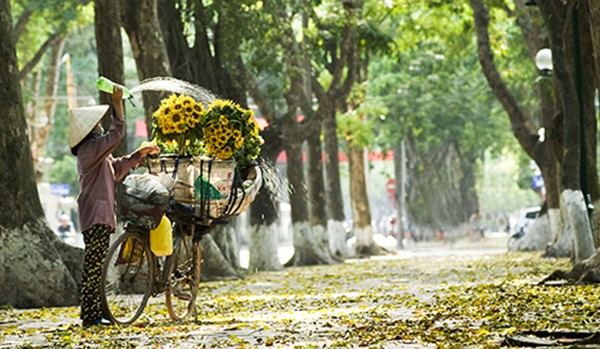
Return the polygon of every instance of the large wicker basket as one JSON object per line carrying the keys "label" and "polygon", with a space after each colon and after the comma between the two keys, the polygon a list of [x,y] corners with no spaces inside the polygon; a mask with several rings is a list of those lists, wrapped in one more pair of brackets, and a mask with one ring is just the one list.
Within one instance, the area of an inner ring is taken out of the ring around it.
{"label": "large wicker basket", "polygon": [[[193,204],[200,204],[203,200],[224,199],[228,199],[231,194],[236,171],[236,164],[234,160],[226,161],[216,160],[209,158],[197,156],[195,157],[180,157],[169,155],[165,155],[157,158],[148,158],[149,173],[156,175],[163,173],[171,175],[174,180],[174,185],[172,189],[174,199],[180,203]],[[201,178],[205,181],[204,185],[210,187],[205,190],[198,187],[198,182]],[[218,190],[218,194],[214,194],[214,189]]]}
{"label": "large wicker basket", "polygon": [[244,172],[243,178],[236,166],[235,161],[223,161],[200,157],[188,157],[182,158],[162,154],[159,158],[148,158],[149,173],[156,175],[169,177],[169,181],[173,181],[172,194],[175,201],[186,205],[202,223],[208,225],[216,219],[231,217],[243,213],[255,199],[262,184],[262,170],[257,166],[248,167]]}

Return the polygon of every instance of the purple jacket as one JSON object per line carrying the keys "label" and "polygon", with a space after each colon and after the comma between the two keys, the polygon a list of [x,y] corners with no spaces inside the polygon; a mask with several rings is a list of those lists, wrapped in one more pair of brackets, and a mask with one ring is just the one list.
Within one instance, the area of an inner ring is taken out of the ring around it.
{"label": "purple jacket", "polygon": [[115,229],[116,224],[115,211],[115,184],[124,177],[128,172],[141,164],[143,160],[141,154],[136,151],[129,155],[118,158],[114,158],[111,154],[125,135],[125,120],[114,116],[109,131],[101,137],[84,140],[79,146],[77,154],[77,167],[79,175],[79,182],[80,192],[77,199],[81,232],[87,230],[96,224],[105,224]]}

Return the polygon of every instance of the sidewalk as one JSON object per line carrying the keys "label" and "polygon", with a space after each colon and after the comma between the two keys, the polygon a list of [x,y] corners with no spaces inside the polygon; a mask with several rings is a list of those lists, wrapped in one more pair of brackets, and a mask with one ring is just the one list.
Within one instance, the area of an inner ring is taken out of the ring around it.
{"label": "sidewalk", "polygon": [[[79,324],[77,307],[27,310],[0,310],[0,348],[38,347],[109,348],[214,348],[308,348],[338,346],[351,347],[380,343],[379,348],[434,348],[435,345],[421,343],[414,338],[392,337],[382,342],[364,336],[363,331],[382,322],[391,330],[415,317],[415,308],[421,302],[429,303],[436,292],[462,280],[461,267],[471,271],[469,264],[497,255],[504,256],[505,239],[499,236],[477,241],[462,241],[451,246],[436,242],[417,244],[395,254],[367,259],[351,259],[341,265],[291,268],[282,271],[250,274],[243,280],[236,281],[201,283],[201,296],[198,301],[199,321],[176,323],[168,319],[163,296],[152,298],[140,320],[132,326],[84,329]],[[280,248],[280,256],[284,262],[293,251],[290,245]],[[388,248],[395,247],[395,242],[385,239],[377,242]],[[376,332],[366,332],[375,337]]]}

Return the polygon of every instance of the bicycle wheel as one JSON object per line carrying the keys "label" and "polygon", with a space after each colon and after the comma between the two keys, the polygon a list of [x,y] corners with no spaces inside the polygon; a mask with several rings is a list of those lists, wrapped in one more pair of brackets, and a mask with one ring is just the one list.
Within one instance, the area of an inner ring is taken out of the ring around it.
{"label": "bicycle wheel", "polygon": [[199,241],[193,241],[192,236],[178,236],[173,254],[169,258],[165,266],[166,283],[165,292],[167,309],[170,317],[174,320],[182,320],[191,315],[195,318],[197,316],[195,304],[200,280],[201,270],[201,246]]}
{"label": "bicycle wheel", "polygon": [[126,231],[113,243],[109,249],[102,272],[100,290],[102,304],[105,315],[113,322],[119,324],[131,324],[142,314],[151,293],[154,276],[154,262],[146,238],[134,231]]}

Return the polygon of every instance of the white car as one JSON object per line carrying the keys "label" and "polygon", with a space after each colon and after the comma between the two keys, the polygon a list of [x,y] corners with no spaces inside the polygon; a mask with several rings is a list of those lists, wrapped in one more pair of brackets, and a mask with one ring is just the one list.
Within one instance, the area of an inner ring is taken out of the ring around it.
{"label": "white car", "polygon": [[525,233],[527,226],[533,222],[538,216],[541,208],[539,207],[530,207],[520,211],[517,218],[511,223],[511,228],[510,233],[512,238],[516,238],[517,239],[523,236]]}

